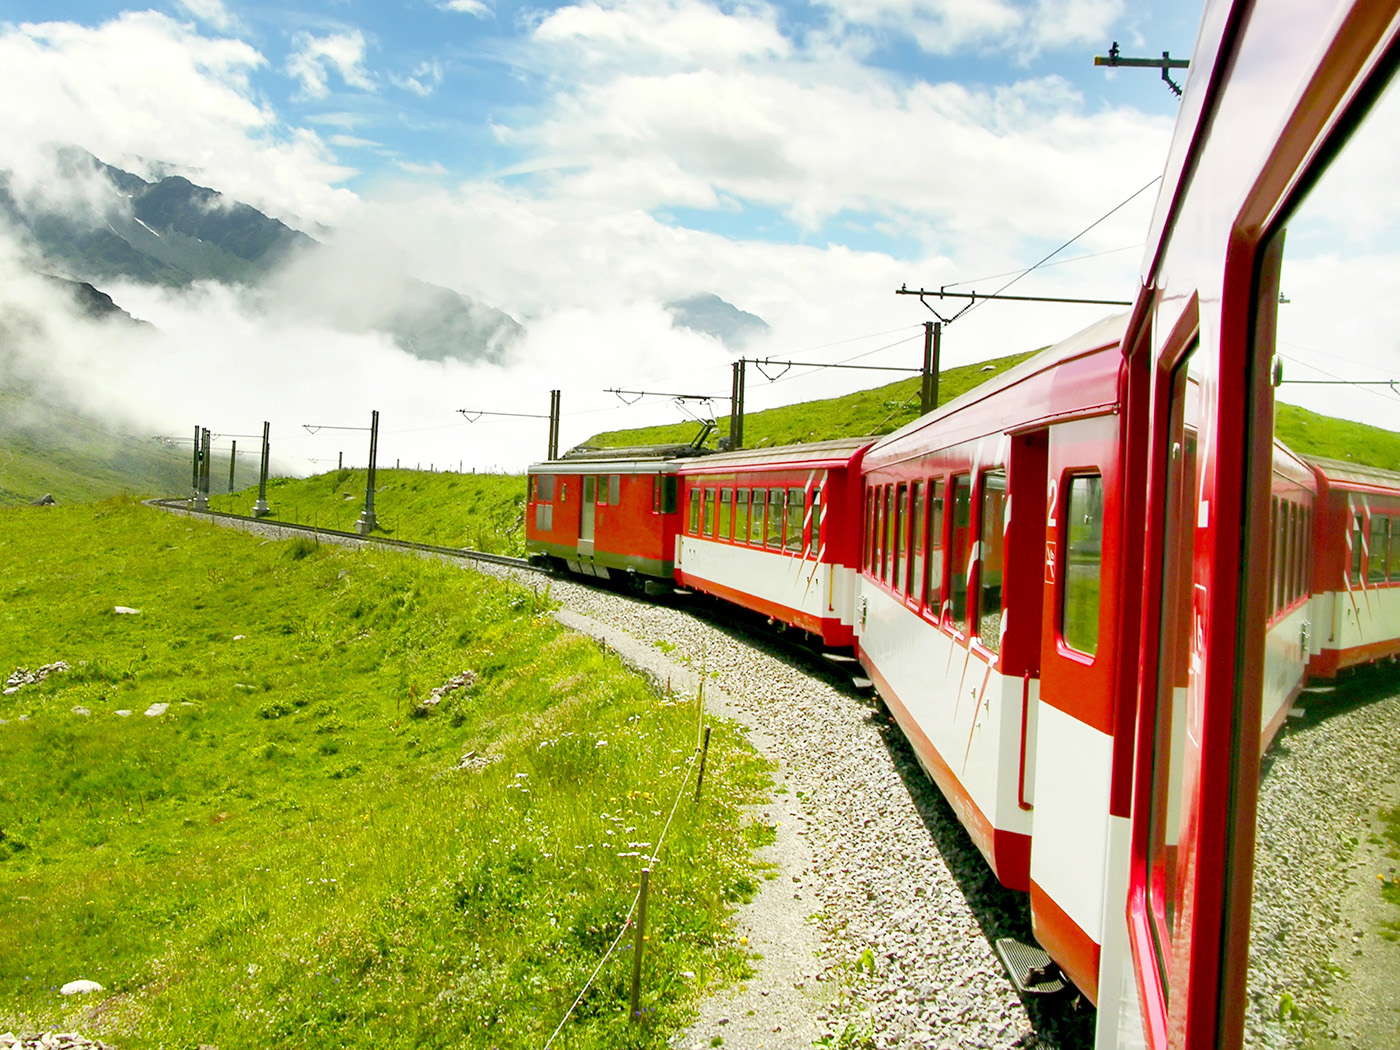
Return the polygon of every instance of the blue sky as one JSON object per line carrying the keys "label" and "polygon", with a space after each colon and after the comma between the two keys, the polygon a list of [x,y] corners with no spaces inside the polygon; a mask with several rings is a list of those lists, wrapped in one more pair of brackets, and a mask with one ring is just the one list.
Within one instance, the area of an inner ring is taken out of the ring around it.
{"label": "blue sky", "polygon": [[[1200,14],[1195,4],[1117,0],[829,0],[823,3],[715,3],[708,0],[601,0],[564,4],[442,0],[283,2],[171,0],[147,4],[0,0],[0,164],[43,187],[42,146],[59,137],[136,172],[179,171],[307,230],[503,308],[526,323],[530,336],[506,371],[437,377],[429,386],[477,390],[506,407],[535,403],[553,384],[576,385],[565,401],[610,426],[645,422],[646,404],[620,419],[607,418],[600,387],[686,380],[727,391],[730,351],[671,326],[662,303],[708,291],[768,320],[772,336],[748,354],[807,354],[839,341],[846,357],[889,343],[892,329],[909,335],[871,360],[904,362],[926,312],[894,287],[966,282],[984,291],[1064,242],[1161,173],[1177,102],[1153,71],[1104,71],[1091,63],[1117,39],[1125,54],[1190,56]],[[1018,288],[1021,292],[1131,298],[1154,193],[1147,192]],[[948,333],[951,364],[1042,346],[1099,318],[1102,308],[984,309]],[[749,390],[753,404],[836,392],[832,376]],[[192,306],[131,289],[125,298],[173,331]],[[384,396],[384,383],[367,381],[355,409]]]}

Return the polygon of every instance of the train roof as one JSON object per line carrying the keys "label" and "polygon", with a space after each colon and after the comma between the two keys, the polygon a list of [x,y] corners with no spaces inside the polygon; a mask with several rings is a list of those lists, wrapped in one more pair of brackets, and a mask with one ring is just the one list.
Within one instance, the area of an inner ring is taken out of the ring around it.
{"label": "train roof", "polygon": [[625,473],[658,472],[679,460],[709,455],[710,451],[690,444],[667,444],[659,445],[601,448],[580,447],[571,450],[558,459],[542,461],[531,464],[528,469],[529,474],[552,473]]}
{"label": "train roof", "polygon": [[1315,456],[1300,456],[1303,460],[1315,467],[1331,485],[1352,488],[1380,489],[1400,491],[1400,473],[1363,464]]}
{"label": "train roof", "polygon": [[843,466],[877,439],[873,435],[780,446],[756,447],[712,454],[701,460],[681,464],[682,473],[706,473],[792,465],[811,466]]}
{"label": "train roof", "polygon": [[[950,433],[938,435],[952,444],[998,430],[1019,430],[1029,426],[1081,415],[1090,410],[1107,409],[1117,402],[1116,377],[1111,389],[1096,381],[1105,377],[1056,371],[1061,366],[1120,344],[1129,316],[1126,312],[1096,322],[886,436],[876,443],[865,458],[869,465],[884,457],[899,459],[904,446],[912,442],[923,448],[926,443],[920,432],[933,427],[940,427],[961,414],[968,414],[967,423],[950,427]],[[1017,387],[1025,393],[1021,400],[1000,406],[991,415],[976,412],[982,403],[998,397],[1018,396]],[[1050,372],[1049,385],[1033,381]]]}

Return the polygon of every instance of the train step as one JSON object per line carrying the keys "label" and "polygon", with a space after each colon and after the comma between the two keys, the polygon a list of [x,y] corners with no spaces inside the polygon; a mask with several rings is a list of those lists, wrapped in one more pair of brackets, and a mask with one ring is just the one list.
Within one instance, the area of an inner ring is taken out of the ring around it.
{"label": "train step", "polygon": [[856,676],[851,679],[853,685],[858,689],[867,689],[872,688],[873,684],[869,678]]}
{"label": "train step", "polygon": [[821,655],[826,660],[838,663],[856,663],[858,658],[851,654],[831,651],[824,651]]}
{"label": "train step", "polygon": [[1049,955],[1037,945],[1029,944],[1007,937],[996,939],[994,946],[996,953],[1001,960],[1014,987],[1022,994],[1041,995],[1055,994],[1066,989],[1068,984],[1059,967]]}

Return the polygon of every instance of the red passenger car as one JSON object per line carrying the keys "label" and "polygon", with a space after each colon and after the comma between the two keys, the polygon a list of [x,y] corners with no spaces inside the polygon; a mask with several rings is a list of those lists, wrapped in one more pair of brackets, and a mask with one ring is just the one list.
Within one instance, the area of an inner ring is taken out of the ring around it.
{"label": "red passenger car", "polygon": [[720,453],[681,466],[681,500],[684,510],[675,575],[681,585],[710,594],[818,636],[826,647],[844,647],[852,645],[853,598],[860,532],[859,473],[862,455],[872,438],[860,438]]}
{"label": "red passenger car", "polygon": [[1121,416],[1123,361],[1119,345],[1124,317],[1095,325],[880,441],[864,457],[866,541],[858,606],[858,654],[929,774],[944,792],[1001,882],[1030,892],[1037,937],[1079,987],[1094,999],[1111,882],[1127,875],[1110,869],[1110,843],[1126,836],[1126,823],[1110,821],[1111,768],[1116,752],[1131,744],[1132,724],[1114,701],[1122,610],[1112,585],[1122,553]]}
{"label": "red passenger car", "polygon": [[590,450],[570,453],[559,459],[533,464],[529,468],[526,519],[527,552],[532,562],[555,565],[583,575],[629,580],[652,591],[672,587],[679,517],[677,513],[678,467],[685,458],[699,453],[690,445],[625,449]]}
{"label": "red passenger car", "polygon": [[1342,669],[1400,654],[1400,474],[1341,461],[1311,458],[1320,480],[1321,491],[1315,573],[1313,577],[1315,638],[1310,673],[1323,678],[1333,677]]}

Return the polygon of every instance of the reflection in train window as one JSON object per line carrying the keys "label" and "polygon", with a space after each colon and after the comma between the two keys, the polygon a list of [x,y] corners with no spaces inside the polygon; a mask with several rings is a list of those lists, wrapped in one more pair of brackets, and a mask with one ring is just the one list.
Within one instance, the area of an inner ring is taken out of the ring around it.
{"label": "reflection in train window", "polygon": [[800,488],[790,488],[787,493],[787,516],[785,532],[785,546],[788,551],[800,553],[803,546],[804,518],[805,510],[804,490]]}
{"label": "reflection in train window", "polygon": [[[1379,451],[1371,442],[1353,437],[1342,452],[1320,448],[1319,421],[1304,421],[1300,408],[1393,431],[1396,399],[1388,384],[1400,370],[1400,295],[1400,193],[1400,135],[1400,90],[1393,81],[1378,98],[1363,88],[1351,100],[1354,109],[1369,103],[1369,114],[1350,113],[1334,125],[1347,141],[1311,153],[1324,166],[1300,200],[1291,202],[1285,228],[1270,229],[1261,258],[1279,261],[1276,276],[1263,268],[1254,285],[1261,289],[1256,330],[1264,340],[1255,350],[1260,363],[1273,354],[1282,366],[1274,404],[1255,406],[1258,413],[1272,411],[1277,437],[1301,454],[1344,457],[1354,462],[1336,467],[1361,471],[1389,464],[1365,461]],[[1369,894],[1338,879],[1336,855],[1314,865],[1306,855],[1278,848],[1285,835],[1316,835],[1316,841],[1363,841],[1379,805],[1374,795],[1299,793],[1298,780],[1280,772],[1291,767],[1311,777],[1327,735],[1346,731],[1351,716],[1336,711],[1328,717],[1326,730],[1283,732],[1264,759],[1254,840],[1254,925],[1251,929],[1246,1014],[1246,1045],[1325,1045],[1337,1040],[1370,1046],[1382,1040],[1365,1037],[1364,1011],[1348,1012],[1363,998],[1347,992],[1358,971],[1335,977],[1306,968],[1309,957],[1325,960],[1334,946],[1330,933],[1304,934],[1310,926],[1329,927],[1363,896],[1381,902],[1376,885]],[[1343,513],[1307,512],[1305,499],[1294,541],[1297,574],[1292,593],[1304,597],[1314,581],[1320,597],[1309,610],[1313,652],[1377,641],[1378,596],[1356,593],[1388,579],[1396,541],[1373,494],[1337,495]],[[1379,768],[1378,734],[1358,734],[1349,758],[1357,770]],[[1365,994],[1396,1002],[1398,968],[1390,967],[1388,984]],[[1288,987],[1296,1020],[1282,1024],[1278,989]],[[1278,908],[1286,885],[1307,885],[1286,912]],[[1374,791],[1375,777],[1360,776],[1355,791]],[[1395,702],[1391,688],[1372,711]],[[1326,1018],[1312,1031],[1303,1017]],[[1393,1016],[1385,1026],[1385,1039],[1393,1040]],[[1276,934],[1281,928],[1292,931],[1286,942]],[[1290,648],[1299,635],[1288,631]]]}
{"label": "reflection in train window", "polygon": [[701,490],[697,488],[690,490],[689,530],[690,534],[695,535],[699,533],[700,512],[701,504]]}
{"label": "reflection in train window", "polygon": [[1350,579],[1351,583],[1359,583],[1361,579],[1364,565],[1364,518],[1358,514],[1353,518]]}
{"label": "reflection in train window", "polygon": [[746,542],[748,538],[750,489],[739,489],[736,493],[736,500],[734,510],[734,529],[733,534],[736,541],[741,542]]}
{"label": "reflection in train window", "polygon": [[750,543],[759,546],[763,545],[765,522],[765,512],[767,497],[765,489],[755,488],[752,494],[752,506],[749,539]]}
{"label": "reflection in train window", "polygon": [[1004,470],[986,473],[983,478],[980,513],[981,525],[981,542],[979,572],[978,634],[983,646],[994,652],[999,651],[1002,614],[1003,577],[1005,560],[1004,541],[1004,511],[1007,493],[1007,477]]}
{"label": "reflection in train window", "polygon": [[929,486],[928,534],[928,553],[925,578],[926,605],[938,616],[942,615],[944,564],[944,480],[935,478]]}
{"label": "reflection in train window", "polygon": [[732,503],[733,495],[732,490],[726,487],[720,490],[719,503],[719,514],[717,536],[723,539],[729,539],[731,535],[732,511]]}
{"label": "reflection in train window", "polygon": [[774,549],[782,547],[784,496],[784,490],[780,488],[771,488],[768,493],[768,521],[766,545]]}
{"label": "reflection in train window", "polygon": [[923,482],[914,481],[911,486],[910,514],[911,518],[910,527],[911,551],[908,586],[908,594],[917,603],[921,603],[923,599],[925,545],[926,541],[924,520],[926,511],[923,499]]}
{"label": "reflection in train window", "polygon": [[1064,562],[1060,576],[1063,590],[1061,612],[1062,636],[1066,645],[1084,655],[1096,655],[1098,645],[1103,532],[1103,484],[1101,475],[1083,475],[1070,478],[1065,514]]}
{"label": "reflection in train window", "polygon": [[1372,513],[1368,553],[1368,583],[1383,583],[1386,578],[1386,564],[1388,548],[1388,536],[1385,518]]}
{"label": "reflection in train window", "polygon": [[907,489],[905,484],[901,483],[896,486],[895,493],[894,528],[894,545],[895,549],[894,572],[891,582],[894,589],[899,592],[904,589],[906,557],[907,553],[907,509],[906,505]]}
{"label": "reflection in train window", "polygon": [[967,474],[954,477],[952,497],[953,509],[949,598],[951,626],[961,634],[966,634],[968,628],[967,601],[970,538],[971,480]]}
{"label": "reflection in train window", "polygon": [[710,536],[714,534],[715,522],[715,516],[716,492],[714,488],[706,487],[704,493],[701,519],[701,536]]}

